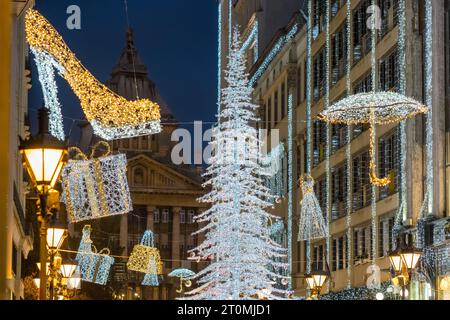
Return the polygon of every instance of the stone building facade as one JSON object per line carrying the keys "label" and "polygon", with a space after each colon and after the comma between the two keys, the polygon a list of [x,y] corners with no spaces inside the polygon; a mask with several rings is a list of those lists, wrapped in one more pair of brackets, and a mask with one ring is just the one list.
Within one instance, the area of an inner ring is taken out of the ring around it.
{"label": "stone building facade", "polygon": [[[379,127],[377,131],[377,165],[381,176],[391,176],[391,185],[376,190],[376,234],[372,234],[371,187],[368,177],[368,155],[369,133],[366,126],[355,126],[350,129],[344,126],[332,126],[328,146],[326,126],[317,120],[312,122],[312,159],[312,175],[316,181],[315,192],[325,215],[330,218],[330,240],[312,242],[310,246],[312,269],[331,269],[332,281],[326,290],[336,292],[347,288],[365,286],[367,277],[367,269],[373,259],[383,271],[389,268],[388,252],[392,249],[391,238],[394,216],[399,208],[400,158],[399,127],[394,124]],[[286,145],[289,137],[288,96],[293,97],[293,129],[292,162],[282,169],[287,171],[292,167],[292,184],[294,189],[291,209],[293,213],[293,230],[291,242],[293,287],[297,294],[304,295],[306,286],[303,276],[306,271],[306,243],[297,243],[299,204],[302,198],[297,179],[306,171],[306,30],[307,0],[301,7],[281,14],[274,10],[270,13],[275,16],[291,17],[280,30],[272,29],[272,40],[264,47],[258,47],[259,53],[249,64],[249,71],[254,87],[254,102],[260,105],[260,128],[267,130],[264,136],[270,142],[272,135],[279,134],[279,140]],[[324,109],[327,71],[330,76],[330,106],[347,95],[372,90],[371,76],[370,33],[365,22],[368,18],[367,10],[372,1],[351,0],[349,13],[346,0],[330,0],[330,35],[325,32],[326,1],[312,1],[313,36],[312,49],[312,114],[313,120]],[[448,145],[448,111],[448,69],[446,78],[444,65],[448,66],[448,44],[436,39],[433,44],[433,122],[434,136],[433,165],[434,169],[433,214],[430,225],[447,224],[449,180],[445,173],[448,153],[442,146]],[[416,232],[419,213],[423,203],[425,186],[424,115],[407,121],[406,132],[407,156],[406,160],[407,198],[407,215],[402,223],[409,232]],[[383,0],[378,2],[381,14],[381,28],[378,34],[377,55],[378,89],[387,91],[399,89],[398,47],[399,31],[398,1]],[[422,102],[424,98],[424,14],[423,1],[406,1],[406,94]],[[257,21],[258,28],[264,28],[265,22],[257,19],[265,9],[262,5],[252,8],[235,1],[231,11],[232,20],[226,12],[228,1],[222,3],[222,53],[226,52],[229,24],[239,22],[245,46]],[[438,0],[433,2],[433,38],[449,40],[448,3]],[[287,193],[285,199],[276,206],[275,213],[284,218],[286,226],[290,206]],[[351,41],[347,41],[346,22],[349,14],[352,22],[350,27]],[[350,63],[350,91],[347,92],[347,64]],[[330,44],[330,61],[326,63],[326,42]],[[389,281],[389,273],[381,272],[382,281]],[[376,241],[376,256],[372,257],[372,241]],[[327,165],[326,147],[330,148],[330,157]],[[351,58],[348,62],[347,49],[350,45]],[[348,203],[351,203],[351,214],[348,220]],[[347,184],[351,184],[351,194],[348,194]],[[350,145],[350,158],[347,160],[347,150]],[[438,280],[430,285],[436,288]],[[348,129],[351,139],[347,142]],[[287,172],[282,176],[288,180]]]}
{"label": "stone building facade", "polygon": [[[149,229],[154,232],[156,246],[160,251],[164,265],[163,278],[159,287],[140,286],[144,275],[126,271],[126,261],[118,261],[114,264],[111,282],[117,294],[125,294],[126,299],[145,299],[160,300],[173,299],[179,295],[176,291],[179,286],[178,278],[171,278],[167,275],[176,268],[186,268],[197,272],[199,264],[189,260],[187,252],[199,243],[199,239],[190,235],[199,228],[192,218],[204,209],[204,205],[198,203],[197,199],[204,193],[201,176],[202,168],[185,165],[175,166],[171,160],[171,152],[175,142],[171,141],[172,132],[178,128],[177,122],[164,100],[159,94],[154,82],[148,78],[148,71],[134,46],[133,31],[129,29],[126,36],[126,45],[117,64],[113,69],[110,80],[105,84],[112,90],[128,99],[145,98],[158,102],[161,107],[162,123],[163,130],[160,134],[113,141],[112,146],[114,151],[126,154],[128,161],[128,178],[134,211],[120,217],[111,217],[97,225],[104,232],[96,232],[95,237],[113,249],[114,254],[129,256],[134,246],[139,243],[145,230]],[[86,147],[93,145],[97,139],[92,133],[92,128],[86,122],[82,126],[81,145]]]}
{"label": "stone building facade", "polygon": [[1,23],[3,50],[0,60],[2,64],[2,74],[7,75],[8,79],[2,79],[1,84],[2,88],[1,93],[4,99],[1,104],[2,114],[2,149],[6,153],[2,158],[2,180],[1,185],[7,187],[2,192],[3,198],[0,213],[0,219],[2,227],[0,233],[0,254],[1,258],[0,275],[0,299],[24,299],[24,285],[22,277],[23,262],[28,258],[29,251],[33,250],[33,232],[29,222],[26,218],[25,198],[27,187],[23,177],[22,160],[19,151],[19,136],[23,139],[29,134],[26,122],[28,111],[28,91],[31,87],[31,73],[27,63],[28,57],[28,47],[25,40],[24,21],[24,12],[35,4],[33,0],[26,3],[11,1],[4,1],[1,5],[2,18]]}

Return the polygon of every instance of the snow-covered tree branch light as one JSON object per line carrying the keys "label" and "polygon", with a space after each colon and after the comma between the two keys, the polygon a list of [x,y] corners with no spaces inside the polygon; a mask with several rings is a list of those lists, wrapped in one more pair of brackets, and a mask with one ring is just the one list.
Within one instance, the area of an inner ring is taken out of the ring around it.
{"label": "snow-covered tree branch light", "polygon": [[223,105],[220,116],[221,121],[215,131],[212,144],[216,153],[211,159],[211,164],[205,175],[210,179],[204,184],[212,190],[199,201],[212,205],[208,210],[196,217],[196,221],[206,225],[194,234],[206,233],[204,242],[191,251],[201,258],[213,257],[211,264],[194,276],[198,281],[198,287],[187,293],[187,299],[240,300],[258,299],[263,296],[270,299],[280,299],[287,298],[289,292],[276,286],[278,279],[282,283],[286,283],[287,277],[270,270],[287,269],[287,264],[278,261],[286,256],[286,250],[270,238],[269,220],[274,217],[265,211],[273,205],[274,197],[264,183],[266,171],[261,164],[261,142],[252,123],[258,120],[255,113],[258,106],[251,103],[252,88],[248,84],[245,58],[241,50],[240,36],[237,28],[233,33],[233,40],[225,79],[228,85],[222,92]]}
{"label": "snow-covered tree branch light", "polygon": [[[37,62],[44,66],[46,71],[41,78],[51,75],[48,71],[50,65],[57,69],[60,74],[69,84],[73,91],[80,100],[83,109],[88,120],[92,125],[95,133],[102,138],[108,140],[152,134],[160,132],[160,112],[158,104],[146,99],[129,101],[113,92],[94,77],[81,63],[67,46],[61,36],[46,19],[35,10],[29,9],[26,15],[25,26],[27,41],[32,49],[37,55]],[[55,100],[57,93],[57,86],[51,82],[47,85],[43,84],[43,89],[51,91],[43,93],[48,96]],[[59,138],[61,134],[59,119],[52,122],[52,127]],[[59,104],[54,100],[49,110],[58,112]]]}

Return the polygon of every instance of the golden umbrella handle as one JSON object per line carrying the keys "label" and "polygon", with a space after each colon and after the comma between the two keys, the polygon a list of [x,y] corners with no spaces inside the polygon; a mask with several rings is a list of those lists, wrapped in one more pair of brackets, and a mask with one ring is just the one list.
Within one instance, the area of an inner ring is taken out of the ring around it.
{"label": "golden umbrella handle", "polygon": [[370,159],[370,168],[369,166],[370,174],[370,183],[376,186],[383,187],[388,185],[391,183],[391,179],[389,177],[381,178],[377,177],[376,166],[374,159],[375,153],[375,146],[374,146],[376,139],[374,129],[375,125],[374,118],[374,114],[372,111],[371,115],[370,128],[370,143],[369,147]]}
{"label": "golden umbrella handle", "polygon": [[181,294],[183,291],[183,283],[184,281],[184,285],[187,289],[188,288],[192,286],[192,284],[191,280],[184,280],[183,277],[180,277],[180,287],[176,292]]}

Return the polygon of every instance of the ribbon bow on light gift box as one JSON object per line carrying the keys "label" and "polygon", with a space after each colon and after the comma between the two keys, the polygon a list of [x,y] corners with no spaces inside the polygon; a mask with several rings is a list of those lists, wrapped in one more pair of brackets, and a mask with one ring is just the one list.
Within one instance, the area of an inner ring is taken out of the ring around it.
{"label": "ribbon bow on light gift box", "polygon": [[83,235],[76,258],[80,267],[81,279],[85,281],[102,285],[106,285],[111,267],[114,263],[114,259],[110,255],[110,250],[106,248],[102,249],[98,253],[96,248],[92,243],[90,237],[91,227],[88,225],[83,228]]}
{"label": "ribbon bow on light gift box", "polygon": [[[132,211],[132,204],[126,175],[127,165],[126,157],[124,154],[112,155],[108,142],[101,141],[92,148],[92,152],[89,158],[78,148],[70,148],[69,152],[76,152],[75,159],[70,161],[63,169],[62,178],[64,192],[63,196],[71,222],[73,223],[101,218],[113,215],[118,215],[127,213]],[[95,153],[99,153],[99,147],[106,147],[106,152],[98,158],[94,158]]]}

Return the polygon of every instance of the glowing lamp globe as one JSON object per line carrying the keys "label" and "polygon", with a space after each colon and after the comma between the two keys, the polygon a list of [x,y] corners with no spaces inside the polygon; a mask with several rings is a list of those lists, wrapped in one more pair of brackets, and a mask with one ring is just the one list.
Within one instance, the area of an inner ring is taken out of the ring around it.
{"label": "glowing lamp globe", "polygon": [[324,272],[323,271],[319,271],[312,274],[312,275],[314,279],[314,283],[316,288],[322,288],[322,287],[327,279],[328,275]]}
{"label": "glowing lamp globe", "polygon": [[392,251],[389,255],[389,258],[391,265],[395,271],[397,273],[401,272],[402,268],[402,262],[403,264],[402,258],[399,252],[397,251],[393,252]]}
{"label": "glowing lamp globe", "polygon": [[315,287],[314,281],[314,277],[311,275],[306,275],[306,278],[305,279],[307,283],[309,288],[312,289],[316,288]]}
{"label": "glowing lamp globe", "polygon": [[47,229],[47,245],[50,250],[55,250],[59,249],[61,245],[64,240],[66,233],[66,229],[62,228],[52,227]]}
{"label": "glowing lamp globe", "polygon": [[416,268],[418,262],[422,255],[422,253],[420,250],[413,248],[410,248],[402,250],[401,255],[402,260],[408,270],[412,270],[412,269]]}
{"label": "glowing lamp globe", "polygon": [[64,264],[62,264],[60,268],[60,272],[63,277],[67,279],[71,277],[75,271],[77,266],[76,264],[68,263]]}
{"label": "glowing lamp globe", "polygon": [[59,140],[50,134],[48,128],[49,121],[48,116],[48,110],[44,107],[39,110],[39,131],[37,135],[33,136],[28,141],[22,141],[19,149],[22,155],[23,163],[27,170],[32,181],[40,192],[45,193],[54,188],[57,182],[65,162],[67,153],[67,147],[65,142]]}

